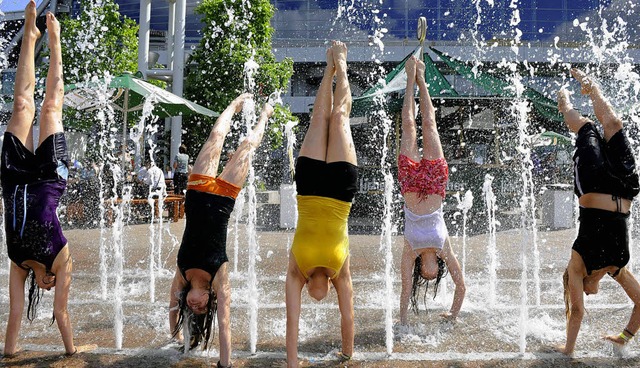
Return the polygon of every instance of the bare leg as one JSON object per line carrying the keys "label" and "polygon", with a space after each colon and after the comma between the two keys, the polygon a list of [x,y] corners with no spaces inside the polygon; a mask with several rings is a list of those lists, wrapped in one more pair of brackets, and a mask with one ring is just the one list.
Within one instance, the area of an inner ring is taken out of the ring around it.
{"label": "bare leg", "polygon": [[336,72],[336,85],[334,95],[333,107],[330,118],[328,139],[326,160],[328,163],[333,162],[345,161],[357,166],[357,160],[354,143],[351,134],[349,119],[352,103],[352,98],[347,73],[347,48],[345,44],[339,41],[334,41],[332,47],[334,61]]}
{"label": "bare leg", "polygon": [[217,301],[218,305],[217,314],[219,333],[220,356],[219,359],[222,366],[231,366],[230,355],[231,357],[231,340],[230,317],[230,308],[231,296],[230,285],[228,275],[228,263],[224,263],[220,268],[216,274],[213,281],[213,287],[217,297]]}
{"label": "bare leg", "polygon": [[225,137],[229,133],[231,125],[231,121],[234,114],[241,111],[245,100],[252,96],[249,94],[242,94],[232,101],[226,109],[221,113],[213,127],[207,140],[202,147],[194,164],[192,173],[214,177],[216,177],[221,153]]}
{"label": "bare leg", "polygon": [[587,118],[582,116],[578,111],[574,109],[570,101],[569,93],[565,88],[561,88],[558,92],[558,109],[560,113],[562,113],[566,124],[570,131],[577,133],[582,127],[582,126],[591,121]]}
{"label": "bare leg", "polygon": [[401,261],[401,289],[400,308],[399,312],[400,316],[400,324],[407,325],[407,316],[411,294],[412,284],[412,278],[416,256],[415,253],[405,238]]}
{"label": "bare leg", "polygon": [[435,110],[431,100],[427,85],[425,79],[425,65],[423,61],[416,59],[416,75],[420,98],[420,112],[422,116],[423,140],[423,157],[428,160],[432,160],[440,158],[444,158],[444,156],[437,128],[435,114]]}
{"label": "bare leg", "polygon": [[420,161],[417,139],[415,104],[414,94],[416,81],[416,58],[412,56],[407,61],[405,64],[405,69],[407,76],[407,83],[402,110],[402,131],[400,149],[400,154],[406,156],[414,161]]}
{"label": "bare leg", "polygon": [[604,139],[607,141],[623,127],[622,120],[618,117],[606,98],[603,96],[599,86],[595,83],[583,72],[573,68],[571,71],[572,76],[578,80],[581,84],[583,93],[589,95],[592,101],[595,115],[603,126],[604,130]]}
{"label": "bare leg", "polygon": [[355,328],[354,323],[354,316],[353,293],[352,281],[350,271],[350,257],[347,257],[338,277],[337,277],[332,281],[337,293],[339,308],[341,315],[341,320],[342,354],[346,355],[350,357],[353,356],[354,344],[354,332]]}
{"label": "bare leg", "polygon": [[58,21],[52,13],[48,12],[46,16],[50,55],[50,63],[46,83],[46,92],[41,112],[40,127],[39,145],[48,137],[54,133],[63,132],[62,113],[64,94],[64,88],[63,71],[60,41],[60,25]]}
{"label": "bare leg", "polygon": [[332,48],[329,48],[326,53],[327,63],[322,80],[315,99],[309,128],[302,143],[299,155],[322,161],[326,161],[327,151],[329,122],[333,100],[332,86],[335,69]]}
{"label": "bare leg", "polygon": [[35,80],[35,57],[34,52],[36,40],[40,37],[40,33],[35,24],[37,14],[35,1],[31,0],[28,4],[25,10],[25,32],[22,40],[20,53],[18,63],[14,89],[14,98],[12,115],[9,121],[6,131],[11,133],[17,137],[25,146],[29,150],[33,152],[32,126],[35,115],[35,104],[34,100]]}
{"label": "bare leg", "polygon": [[223,180],[240,187],[243,185],[248,173],[251,155],[260,144],[262,140],[268,120],[273,113],[273,107],[267,103],[264,106],[257,123],[253,130],[249,133],[245,140],[241,142],[238,148],[234,153],[232,157],[226,165],[219,177]]}
{"label": "bare leg", "polygon": [[299,366],[298,361],[298,342],[299,322],[301,310],[301,292],[306,280],[298,269],[294,256],[290,253],[285,289],[286,295],[286,314],[287,318],[286,327],[286,341],[287,363],[287,368],[296,368]]}

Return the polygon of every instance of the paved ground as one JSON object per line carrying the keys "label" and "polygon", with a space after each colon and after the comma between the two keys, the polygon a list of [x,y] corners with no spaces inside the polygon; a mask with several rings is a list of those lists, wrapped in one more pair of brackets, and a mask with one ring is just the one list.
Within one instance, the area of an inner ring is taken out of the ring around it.
{"label": "paved ground", "polygon": [[[435,299],[426,298],[427,309],[410,316],[410,327],[393,326],[389,340],[384,311],[391,306],[395,325],[400,288],[399,275],[395,274],[393,296],[388,303],[384,296],[384,258],[378,235],[354,235],[350,238],[356,312],[356,353],[350,367],[447,367],[640,366],[635,342],[625,353],[616,353],[600,339],[601,335],[621,331],[631,311],[627,297],[609,280],[604,281],[600,294],[587,298],[587,314],[579,339],[577,358],[569,361],[549,349],[564,340],[564,324],[561,283],[561,275],[568,258],[575,229],[557,231],[540,231],[535,234],[518,230],[499,232],[496,237],[497,277],[495,298],[492,303],[489,281],[491,237],[485,234],[464,239],[453,233],[452,242],[461,262],[464,247],[468,295],[457,323],[444,322],[437,314],[450,306],[453,287],[449,277]],[[168,290],[178,245],[184,224],[182,220],[159,228],[147,224],[126,226],[122,235],[125,256],[122,289],[124,320],[120,350],[115,349],[119,340],[114,325],[115,282],[113,238],[110,228],[103,235],[108,251],[106,295],[102,295],[99,251],[101,234],[99,229],[66,231],[74,259],[74,277],[70,306],[77,345],[96,344],[98,349],[69,358],[61,358],[62,345],[56,326],[50,326],[52,292],[46,293],[37,320],[24,326],[21,332],[22,352],[15,357],[1,359],[0,366],[15,367],[190,367],[209,366],[217,361],[216,345],[206,356],[200,353],[186,357],[170,344],[167,317]],[[292,232],[258,232],[257,286],[254,292],[248,285],[248,252],[247,229],[240,223],[237,233],[232,223],[228,244],[233,291],[232,312],[234,367],[284,367],[285,314],[284,309],[284,274]],[[324,367],[342,366],[333,358],[340,347],[339,320],[334,294],[319,304],[305,295],[300,332],[300,351],[305,365]],[[153,258],[161,260],[162,268],[154,272],[152,285],[149,269],[150,235],[152,231],[157,238],[161,233],[162,253]],[[8,311],[6,259],[1,259],[0,267],[0,319],[5,325]],[[533,249],[534,236],[540,251],[540,300],[538,304]],[[402,245],[402,237],[392,237],[394,270],[398,269]],[[251,333],[250,318],[252,301],[258,301],[256,334]],[[522,288],[522,249],[527,256],[526,287]],[[522,294],[526,289],[527,308],[522,308]],[[234,242],[237,234],[238,263]],[[386,353],[392,343],[393,355]],[[249,354],[254,346],[256,354]]]}

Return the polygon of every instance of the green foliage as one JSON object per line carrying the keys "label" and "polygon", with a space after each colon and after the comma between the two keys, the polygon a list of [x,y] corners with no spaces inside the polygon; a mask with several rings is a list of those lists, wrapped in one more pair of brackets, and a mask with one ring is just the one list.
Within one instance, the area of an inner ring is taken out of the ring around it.
{"label": "green foliage", "polygon": [[113,75],[118,75],[126,71],[137,72],[138,37],[137,39],[138,26],[134,20],[121,16],[118,5],[112,0],[81,0],[82,10],[77,19],[66,18],[61,20],[61,37],[62,55],[64,62],[65,84],[87,80],[94,76]]}
{"label": "green foliage", "polygon": [[[60,19],[61,27],[61,44],[65,84],[77,83],[95,78],[102,78],[108,75],[115,76],[119,75],[126,71],[136,72],[137,68],[138,39],[137,34],[139,28],[134,20],[121,16],[118,5],[112,0],[81,0],[81,6],[82,10],[77,18],[71,18],[67,17]],[[85,130],[94,125],[95,112],[82,112],[65,109],[65,125],[71,128]]]}
{"label": "green foliage", "polygon": [[[233,99],[246,90],[244,66],[247,61],[253,59],[259,66],[255,76],[255,85],[252,90],[259,104],[265,102],[269,95],[277,91],[284,91],[293,73],[293,62],[290,58],[277,63],[271,49],[271,40],[274,30],[270,23],[275,10],[268,0],[203,0],[194,11],[203,15],[202,40],[190,59],[197,65],[188,71],[185,92],[185,97],[221,113]],[[201,117],[189,117],[184,119],[183,126],[188,132],[184,139],[192,151],[203,144],[214,121],[206,121]],[[279,146],[282,142],[282,129],[273,129],[274,125],[279,128],[288,121],[297,120],[287,109],[277,108],[278,113],[274,115],[274,123],[270,125],[269,135],[272,146]],[[231,139],[231,144],[235,144],[235,139]]]}

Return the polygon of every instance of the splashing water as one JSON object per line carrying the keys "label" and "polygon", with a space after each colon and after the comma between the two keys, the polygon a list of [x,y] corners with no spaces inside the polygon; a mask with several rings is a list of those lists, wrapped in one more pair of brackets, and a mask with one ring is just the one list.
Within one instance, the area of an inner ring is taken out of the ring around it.
{"label": "splashing water", "polygon": [[[248,262],[247,281],[248,295],[254,296],[258,294],[258,282],[256,272],[256,263],[259,257],[259,248],[256,230],[257,210],[257,204],[255,180],[255,170],[252,164],[253,157],[249,157],[249,170],[246,187],[247,195],[247,224],[246,228],[248,243]],[[256,297],[250,297],[248,301],[250,345],[250,350],[252,354],[256,352],[258,323],[258,303]],[[254,76],[260,66],[251,58],[244,64],[245,86],[246,90],[253,91],[255,86],[255,81]],[[256,120],[255,111],[255,101],[251,100],[246,100],[243,106],[242,116],[246,124],[247,134],[250,134],[252,128]]]}
{"label": "splashing water", "polygon": [[462,211],[463,224],[462,229],[463,233],[462,242],[462,269],[463,277],[467,278],[466,277],[466,259],[467,237],[467,231],[468,211],[472,208],[473,204],[473,195],[471,190],[467,190],[461,200],[458,192],[454,196],[458,203],[457,208]]}
{"label": "splashing water", "polygon": [[240,224],[242,216],[244,212],[245,203],[246,199],[246,191],[244,187],[239,193],[235,203],[233,212],[234,214],[234,227],[233,225],[234,233],[233,243],[234,245],[233,268],[233,273],[237,275],[238,273],[238,266],[240,235]]}

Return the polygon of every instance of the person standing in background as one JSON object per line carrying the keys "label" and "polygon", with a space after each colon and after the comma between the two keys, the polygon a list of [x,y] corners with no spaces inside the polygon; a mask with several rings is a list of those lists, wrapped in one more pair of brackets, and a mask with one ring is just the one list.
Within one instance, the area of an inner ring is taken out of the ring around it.
{"label": "person standing in background", "polygon": [[183,143],[179,148],[179,153],[175,156],[173,168],[174,168],[173,184],[174,184],[174,193],[184,195],[186,191],[187,184],[188,178],[188,167],[189,157],[187,153],[187,148]]}

